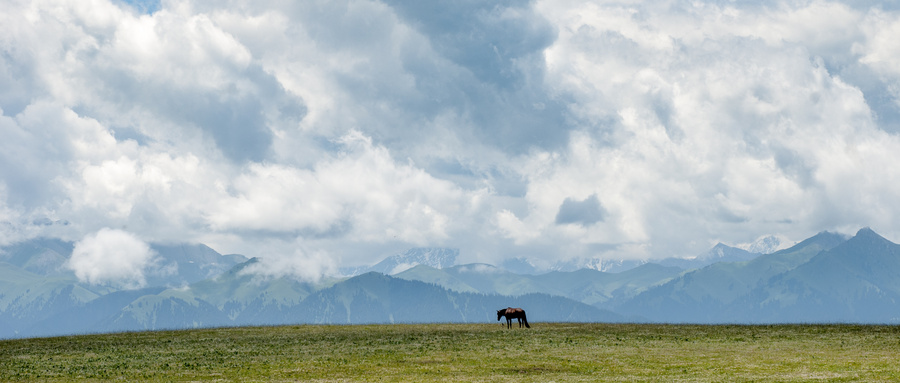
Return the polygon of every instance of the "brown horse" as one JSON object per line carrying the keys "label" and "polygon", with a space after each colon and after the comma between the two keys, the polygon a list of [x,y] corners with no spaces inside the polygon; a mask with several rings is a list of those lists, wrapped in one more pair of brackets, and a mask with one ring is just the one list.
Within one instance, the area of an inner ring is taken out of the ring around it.
{"label": "brown horse", "polygon": [[507,308],[505,309],[501,309],[497,311],[497,319],[499,322],[501,317],[505,316],[506,318],[508,328],[511,328],[511,322],[513,318],[518,319],[519,327],[522,327],[523,321],[526,328],[531,328],[527,321],[526,315],[524,310],[520,308]]}

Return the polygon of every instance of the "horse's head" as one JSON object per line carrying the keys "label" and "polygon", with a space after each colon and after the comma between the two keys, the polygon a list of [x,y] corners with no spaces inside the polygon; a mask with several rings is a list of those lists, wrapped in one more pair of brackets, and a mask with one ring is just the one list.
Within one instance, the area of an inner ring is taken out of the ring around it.
{"label": "horse's head", "polygon": [[500,321],[500,319],[505,313],[506,309],[502,309],[497,311],[497,320]]}

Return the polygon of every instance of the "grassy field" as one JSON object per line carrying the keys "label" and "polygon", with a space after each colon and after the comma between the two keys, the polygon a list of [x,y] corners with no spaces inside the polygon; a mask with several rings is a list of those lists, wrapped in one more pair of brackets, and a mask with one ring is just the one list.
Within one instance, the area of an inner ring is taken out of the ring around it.
{"label": "grassy field", "polygon": [[0,381],[60,381],[83,380],[169,381],[223,380],[228,381],[556,381],[866,381],[900,381],[900,327],[886,326],[820,325],[752,326],[725,326],[534,323],[531,329],[506,329],[494,324],[307,326],[236,328],[114,334],[0,341]]}

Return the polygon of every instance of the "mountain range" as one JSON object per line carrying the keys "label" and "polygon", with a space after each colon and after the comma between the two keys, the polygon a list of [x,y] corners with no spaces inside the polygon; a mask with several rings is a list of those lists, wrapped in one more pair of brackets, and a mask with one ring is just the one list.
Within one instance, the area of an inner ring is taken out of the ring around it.
{"label": "mountain range", "polygon": [[403,253],[390,256],[379,262],[374,265],[357,267],[341,268],[341,274],[345,276],[354,276],[370,272],[376,272],[388,275],[393,275],[401,272],[418,265],[426,265],[437,268],[449,267],[455,265],[459,254],[459,249],[437,248],[412,248]]}
{"label": "mountain range", "polygon": [[148,287],[131,290],[82,282],[65,266],[74,244],[52,239],[38,239],[0,248],[0,338],[10,338],[104,332],[203,327],[310,323],[494,322],[495,310],[511,305],[526,308],[530,322],[563,321],[716,323],[807,323],[811,322],[900,323],[900,247],[867,228],[850,237],[824,231],[793,246],[767,254],[754,253],[720,244],[690,260],[669,259],[647,262],[613,273],[588,267],[575,270],[528,273],[486,264],[456,264],[458,249],[418,248],[392,256],[373,266],[351,270],[343,277],[326,277],[314,283],[288,278],[263,277],[247,271],[259,260],[239,255],[222,255],[203,245],[153,245],[159,267],[170,271],[147,277]]}

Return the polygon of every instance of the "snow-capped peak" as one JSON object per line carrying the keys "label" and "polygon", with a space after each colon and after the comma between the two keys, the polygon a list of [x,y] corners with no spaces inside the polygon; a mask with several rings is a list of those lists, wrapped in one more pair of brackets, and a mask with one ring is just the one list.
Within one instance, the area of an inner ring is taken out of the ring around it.
{"label": "snow-capped peak", "polygon": [[648,262],[644,260],[611,259],[595,258],[580,258],[567,261],[560,261],[551,266],[551,271],[573,271],[581,269],[591,269],[606,272],[618,272],[634,268]]}
{"label": "snow-capped peak", "polygon": [[789,247],[794,244],[782,236],[770,235],[766,235],[758,238],[755,241],[736,245],[735,247],[745,250],[752,253],[769,254]]}
{"label": "snow-capped peak", "polygon": [[424,265],[439,269],[454,266],[459,253],[459,249],[445,248],[412,248],[403,253],[390,256],[378,263],[367,269],[359,271],[360,273],[374,271],[389,275],[393,275],[402,272],[418,265]]}

